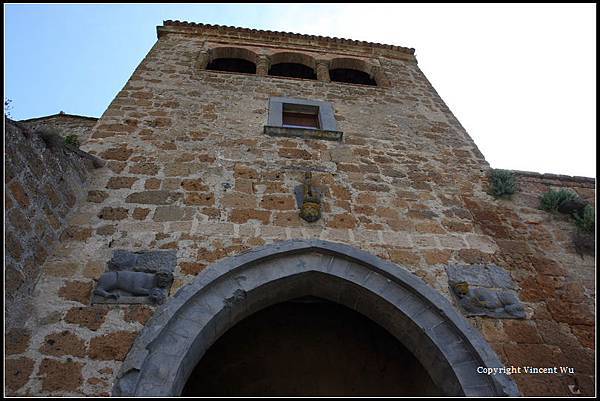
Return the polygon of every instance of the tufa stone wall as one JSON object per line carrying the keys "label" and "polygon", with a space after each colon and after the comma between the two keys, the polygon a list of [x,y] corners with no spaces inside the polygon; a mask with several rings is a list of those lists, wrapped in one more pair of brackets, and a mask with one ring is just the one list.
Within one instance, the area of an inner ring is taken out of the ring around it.
{"label": "tufa stone wall", "polygon": [[37,128],[52,128],[58,130],[62,136],[71,135],[77,135],[80,144],[84,144],[90,137],[92,129],[98,120],[98,118],[66,114],[67,113],[61,112],[58,114],[37,118],[29,119],[20,121],[21,125],[35,131]]}
{"label": "tufa stone wall", "polygon": [[[178,253],[172,293],[193,280],[211,263],[261,245],[289,239],[316,238],[349,244],[406,268],[453,302],[444,267],[449,264],[495,263],[508,271],[517,286],[528,316],[524,320],[469,317],[508,366],[570,366],[576,369],[575,376],[513,376],[524,395],[571,395],[569,385],[578,384],[582,395],[594,395],[594,320],[593,257],[577,255],[569,242],[570,224],[536,209],[531,197],[537,194],[535,181],[512,201],[495,200],[486,193],[488,165],[471,139],[419,69],[412,53],[404,49],[314,37],[169,23],[159,29],[159,39],[97,123],[83,149],[108,161],[106,166],[93,172],[86,197],[69,221],[68,232],[72,232],[46,260],[36,289],[33,308],[23,330],[13,337],[6,367],[9,394],[89,396],[110,394],[114,379],[135,337],[154,311],[154,306],[90,305],[91,291],[115,249],[134,251],[173,249]],[[286,51],[303,53],[303,59],[333,60],[340,57],[352,57],[380,68],[387,85],[376,87],[312,80],[202,70],[199,60],[218,46],[240,47],[259,55],[259,70],[264,71],[269,58]],[[267,120],[269,98],[276,96],[331,101],[343,141],[271,137],[262,133]],[[294,190],[309,169],[313,171],[313,183],[324,188],[321,220],[310,224],[299,218]],[[586,186],[587,198],[595,188]]]}
{"label": "tufa stone wall", "polygon": [[93,234],[88,230],[72,230],[63,232],[71,211],[84,194],[84,185],[93,167],[93,162],[78,153],[63,146],[48,145],[40,136],[28,129],[10,120],[5,120],[5,226],[5,302],[6,318],[5,323],[7,327],[17,327],[23,325],[29,312],[28,300],[38,279],[44,262],[53,252],[56,241],[73,237],[84,238]]}
{"label": "tufa stone wall", "polygon": [[479,328],[507,365],[522,366],[568,366],[575,369],[575,375],[512,375],[524,395],[552,395],[574,396],[569,386],[576,386],[582,395],[595,395],[594,377],[595,333],[595,257],[578,253],[572,241],[576,229],[572,219],[563,215],[551,214],[539,209],[540,196],[551,189],[570,188],[576,192],[584,199],[595,205],[595,180],[591,178],[563,176],[516,171],[520,190],[509,200],[499,200],[465,197],[465,206],[469,211],[478,230],[494,239],[497,249],[490,254],[475,250],[461,250],[459,254],[464,261],[470,263],[483,263],[492,262],[508,268],[520,287],[520,299],[530,308],[531,313],[526,320],[498,320],[477,318],[472,321]]}

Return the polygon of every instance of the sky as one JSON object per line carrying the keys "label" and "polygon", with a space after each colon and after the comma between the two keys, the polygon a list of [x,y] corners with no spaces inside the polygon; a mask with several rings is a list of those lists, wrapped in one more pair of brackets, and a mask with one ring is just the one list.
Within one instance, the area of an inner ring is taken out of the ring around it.
{"label": "sky", "polygon": [[17,120],[64,113],[100,117],[156,41],[156,27],[168,19],[356,39],[415,48],[419,67],[473,139],[492,167],[498,168],[592,177],[596,177],[596,4],[499,4],[493,5],[447,4],[265,4],[39,5],[4,4],[4,97],[11,100],[10,116]]}

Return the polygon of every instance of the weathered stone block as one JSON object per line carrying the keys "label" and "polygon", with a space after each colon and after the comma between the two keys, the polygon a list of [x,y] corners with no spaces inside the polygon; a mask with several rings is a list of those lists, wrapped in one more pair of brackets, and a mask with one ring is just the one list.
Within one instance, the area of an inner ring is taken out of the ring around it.
{"label": "weathered stone block", "polygon": [[214,194],[210,193],[190,193],[185,196],[184,204],[189,205],[212,206],[213,206],[215,202]]}
{"label": "weathered stone block", "polygon": [[83,382],[82,373],[83,363],[71,361],[66,361],[64,362],[47,358],[42,361],[38,373],[41,377],[42,387],[42,391],[50,392],[59,391],[77,391]]}
{"label": "weathered stone block", "polygon": [[18,181],[14,180],[8,186],[11,191],[14,198],[19,204],[21,207],[25,208],[29,207],[30,203],[29,197],[26,193],[23,188]]}
{"label": "weathered stone block", "polygon": [[149,213],[150,211],[150,209],[142,208],[135,208],[132,214],[132,217],[137,220],[144,220]]}
{"label": "weathered stone block", "polygon": [[34,361],[29,358],[24,357],[16,359],[5,359],[5,385],[9,395],[14,395],[14,392],[23,387],[29,380],[34,368]]}
{"label": "weathered stone block", "polygon": [[109,195],[107,192],[98,190],[90,190],[92,191],[88,191],[87,201],[90,202],[97,203],[101,203],[109,197]]}
{"label": "weathered stone block", "polygon": [[129,305],[127,309],[125,309],[124,315],[123,319],[127,322],[137,322],[143,325],[151,318],[154,311],[152,308],[144,305]]}
{"label": "weathered stone block", "polygon": [[104,207],[98,215],[99,219],[112,220],[122,220],[128,218],[128,209],[122,208]]}
{"label": "weathered stone block", "polygon": [[326,226],[330,228],[334,228],[341,229],[339,228],[354,229],[357,225],[357,220],[352,214],[348,213],[341,213],[343,214],[338,214],[324,217],[328,220],[327,221]]}
{"label": "weathered stone block", "polygon": [[203,183],[201,179],[185,179],[181,181],[181,186],[184,190],[189,191],[197,191],[204,192],[209,190],[209,187],[205,184]]}
{"label": "weathered stone block", "polygon": [[411,251],[407,250],[399,249],[390,249],[388,251],[390,260],[401,265],[414,266],[418,266],[421,260],[420,256]]}
{"label": "weathered stone block", "polygon": [[127,146],[121,146],[119,147],[112,148],[100,153],[99,156],[104,159],[109,160],[126,161],[132,154],[135,150],[125,147]]}
{"label": "weathered stone block", "polygon": [[259,220],[264,224],[268,224],[270,219],[271,213],[270,211],[266,211],[253,209],[233,209],[230,214],[230,221],[235,223],[242,224],[247,222],[250,220]]}
{"label": "weathered stone block", "polygon": [[5,242],[5,249],[14,259],[19,260],[23,252],[23,249],[19,241],[11,231],[6,231]]}
{"label": "weathered stone block", "polygon": [[46,336],[40,349],[40,352],[47,355],[60,356],[66,355],[70,356],[83,357],[85,356],[85,341],[70,331],[63,331],[58,333],[53,333]]}
{"label": "weathered stone block", "polygon": [[172,206],[161,206],[156,208],[153,218],[153,220],[159,222],[174,221],[192,220],[194,210],[191,208]]}
{"label": "weathered stone block", "polygon": [[182,262],[180,265],[180,269],[183,274],[190,275],[196,275],[201,271],[208,266],[204,263],[194,262]]}
{"label": "weathered stone block", "polygon": [[224,208],[243,208],[256,207],[257,203],[256,197],[254,195],[240,192],[231,192],[223,195],[221,202],[221,206]]}
{"label": "weathered stone block", "polygon": [[31,337],[31,333],[30,330],[22,328],[13,328],[15,329],[10,329],[5,332],[5,353],[8,355],[19,354],[24,353],[27,349],[29,345]]}
{"label": "weathered stone block", "polygon": [[159,205],[166,205],[174,203],[181,199],[183,194],[178,192],[162,191],[145,191],[143,192],[138,192],[128,195],[124,202],[129,203],[152,204]]}
{"label": "weathered stone block", "polygon": [[116,226],[114,225],[105,225],[97,228],[96,231],[97,234],[103,236],[108,236],[113,235],[116,231]]}
{"label": "weathered stone block", "polygon": [[161,180],[154,178],[150,178],[145,180],[144,189],[149,190],[156,190],[160,189],[161,181]]}
{"label": "weathered stone block", "polygon": [[67,281],[59,291],[59,296],[65,299],[79,302],[83,304],[88,304],[90,300],[91,293],[93,286],[92,282],[72,281]]}
{"label": "weathered stone block", "polygon": [[137,163],[129,167],[129,174],[135,174],[152,176],[158,174],[159,170],[160,170],[159,166],[153,163],[149,162],[140,162],[142,163]]}
{"label": "weathered stone block", "polygon": [[133,184],[137,181],[137,178],[133,177],[110,177],[110,178],[107,183],[106,188],[111,189],[131,188]]}
{"label": "weathered stone block", "polygon": [[68,310],[64,318],[65,322],[79,325],[94,331],[98,330],[104,322],[109,309],[93,306],[95,307],[75,307]]}
{"label": "weathered stone block", "polygon": [[89,346],[88,355],[91,359],[100,360],[113,360],[120,361],[124,360],[133,342],[137,336],[137,333],[125,331],[117,331],[108,334],[92,338]]}
{"label": "weathered stone block", "polygon": [[69,241],[67,240],[76,241],[85,241],[91,237],[93,230],[88,227],[82,227],[70,226],[65,229],[61,235],[60,238],[61,241]]}
{"label": "weathered stone block", "polygon": [[538,344],[543,342],[538,332],[536,325],[533,321],[513,320],[508,320],[503,323],[504,330],[508,338],[511,341],[523,344]]}

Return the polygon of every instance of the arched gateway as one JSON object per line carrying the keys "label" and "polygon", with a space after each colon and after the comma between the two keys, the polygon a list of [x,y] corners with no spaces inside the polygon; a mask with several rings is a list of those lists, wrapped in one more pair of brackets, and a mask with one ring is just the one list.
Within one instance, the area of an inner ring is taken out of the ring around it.
{"label": "arched gateway", "polygon": [[517,387],[509,377],[502,374],[490,376],[476,372],[478,367],[498,367],[502,365],[495,353],[481,336],[454,308],[445,298],[403,268],[347,245],[318,240],[292,240],[272,244],[245,252],[217,263],[207,268],[190,284],[184,287],[164,305],[159,308],[138,337],[122,366],[113,390],[114,396],[179,396],[193,369],[216,340],[237,323],[266,307],[304,296],[314,296],[346,306],[367,317],[385,329],[411,351],[425,369],[437,387],[450,396],[477,396],[520,395]]}

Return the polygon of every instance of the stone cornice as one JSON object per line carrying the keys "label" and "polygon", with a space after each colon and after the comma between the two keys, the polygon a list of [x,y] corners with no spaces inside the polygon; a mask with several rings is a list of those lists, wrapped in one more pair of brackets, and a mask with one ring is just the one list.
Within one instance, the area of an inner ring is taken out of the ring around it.
{"label": "stone cornice", "polygon": [[19,122],[24,123],[32,122],[34,121],[47,119],[58,118],[72,118],[83,119],[92,121],[96,121],[99,119],[96,117],[92,117],[79,115],[75,115],[69,114],[62,112],[59,113],[51,115],[32,118],[21,120],[19,120]]}
{"label": "stone cornice", "polygon": [[540,182],[558,181],[559,182],[574,184],[580,184],[585,187],[595,188],[595,183],[596,179],[592,177],[574,176],[546,173],[531,172],[527,171],[513,170],[514,174],[521,177],[533,179]]}
{"label": "stone cornice", "polygon": [[352,49],[383,56],[404,59],[415,60],[415,49],[400,46],[377,43],[341,38],[264,30],[197,23],[181,21],[165,20],[162,26],[157,26],[157,35],[159,39],[166,33],[178,33],[182,34],[197,33],[213,37],[234,37],[240,39],[252,39],[266,41],[273,41],[278,39],[282,39],[282,45],[290,45],[294,44],[307,46],[324,47],[328,49],[336,48],[348,50]]}

